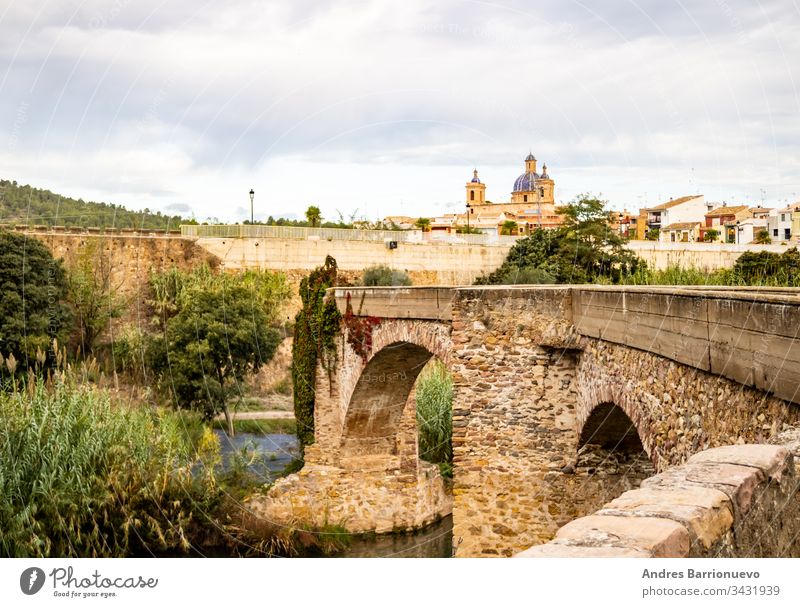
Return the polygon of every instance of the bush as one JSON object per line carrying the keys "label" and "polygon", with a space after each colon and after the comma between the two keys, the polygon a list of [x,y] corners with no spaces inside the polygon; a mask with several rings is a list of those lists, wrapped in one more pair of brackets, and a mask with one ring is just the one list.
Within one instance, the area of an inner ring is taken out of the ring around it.
{"label": "bush", "polygon": [[452,464],[452,417],[453,379],[443,363],[435,359],[423,369],[418,378],[416,386],[416,410],[419,441],[419,458],[429,462],[439,464]]}
{"label": "bush", "polygon": [[385,265],[376,265],[365,269],[362,282],[364,286],[411,286],[411,279],[405,271],[393,270]]}

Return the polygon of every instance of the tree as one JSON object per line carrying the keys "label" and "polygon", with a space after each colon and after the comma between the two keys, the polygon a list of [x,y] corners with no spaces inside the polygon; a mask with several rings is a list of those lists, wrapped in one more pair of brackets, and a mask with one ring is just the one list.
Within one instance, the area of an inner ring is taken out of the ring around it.
{"label": "tree", "polygon": [[80,350],[84,354],[91,352],[99,335],[108,328],[111,319],[121,316],[124,302],[118,293],[120,285],[112,285],[112,266],[110,257],[102,250],[100,239],[89,239],[83,247],[68,261],[68,299],[74,314]]}
{"label": "tree", "polygon": [[305,213],[305,215],[311,227],[319,227],[322,218],[320,209],[316,206],[309,206]]}
{"label": "tree", "polygon": [[516,221],[510,220],[506,220],[501,224],[500,233],[502,235],[512,235],[518,230],[518,225]]}
{"label": "tree", "polygon": [[754,238],[754,244],[771,244],[771,239],[768,230],[763,229],[756,232]]}
{"label": "tree", "polygon": [[419,228],[424,232],[429,232],[431,223],[430,218],[420,217],[415,221],[415,226]]}
{"label": "tree", "polygon": [[704,236],[704,241],[709,242],[714,242],[718,240],[720,235],[719,231],[714,229],[710,229],[705,231]]}
{"label": "tree", "polygon": [[280,340],[280,333],[270,326],[278,322],[281,306],[291,294],[283,274],[251,270],[238,274],[214,273],[206,266],[200,266],[189,273],[175,269],[151,276],[153,298],[150,302],[163,335],[151,342],[148,353],[149,366],[158,374],[160,385],[169,391],[178,407],[196,409],[209,419],[222,410],[225,416],[229,434],[233,435],[233,422],[228,405],[229,398],[239,391],[239,382],[246,374],[257,372],[261,365],[272,359]]}
{"label": "tree", "polygon": [[658,241],[660,234],[660,229],[656,228],[648,229],[644,238],[649,241]]}
{"label": "tree", "polygon": [[[551,279],[558,283],[586,283],[600,279],[618,283],[623,276],[635,272],[643,263],[629,250],[624,247],[625,240],[608,224],[604,201],[585,194],[578,197],[561,210],[565,220],[561,227],[553,230],[535,229],[530,236],[518,240],[512,247],[501,267],[488,276],[478,280],[479,284],[499,284],[518,283],[521,276],[527,279],[545,282]],[[530,272],[535,268],[542,272]]]}
{"label": "tree", "polygon": [[234,432],[228,401],[236,385],[246,374],[257,372],[261,365],[271,359],[277,349],[280,339],[278,331],[269,327],[267,315],[246,287],[237,285],[218,289],[196,289],[187,303],[167,324],[162,347],[166,365],[164,370],[176,402],[181,407],[201,410],[205,418],[210,419],[221,410],[225,416],[229,435],[233,436]]}
{"label": "tree", "polygon": [[54,259],[49,250],[37,239],[0,230],[0,355],[17,361],[19,370],[25,370],[34,365],[34,361],[53,362],[48,357],[54,356],[52,345],[54,339],[63,342],[71,326],[71,314],[65,301],[67,297],[67,282],[65,272],[61,262]]}

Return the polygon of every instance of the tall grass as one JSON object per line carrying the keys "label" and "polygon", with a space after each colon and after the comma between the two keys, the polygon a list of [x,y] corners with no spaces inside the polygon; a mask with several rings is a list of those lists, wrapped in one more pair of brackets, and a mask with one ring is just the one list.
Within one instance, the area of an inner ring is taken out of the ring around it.
{"label": "tall grass", "polygon": [[453,379],[442,361],[433,360],[422,370],[417,381],[416,390],[417,420],[419,440],[419,458],[429,462],[448,465],[452,464],[452,415]]}
{"label": "tall grass", "polygon": [[[195,446],[187,437],[180,418],[171,413],[112,405],[107,394],[85,384],[80,384],[61,373],[47,383],[40,378],[6,387],[0,396],[0,557],[105,557],[189,549],[189,532],[198,515],[209,511],[218,495],[212,473],[198,475],[191,472],[196,461]],[[216,441],[205,441],[207,452],[213,452]]]}

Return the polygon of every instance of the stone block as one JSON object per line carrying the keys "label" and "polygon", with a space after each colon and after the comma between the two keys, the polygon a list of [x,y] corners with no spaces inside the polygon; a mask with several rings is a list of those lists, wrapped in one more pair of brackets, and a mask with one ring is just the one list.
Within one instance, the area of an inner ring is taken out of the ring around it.
{"label": "stone block", "polygon": [[783,446],[756,444],[732,445],[714,448],[701,452],[690,457],[689,462],[695,463],[704,462],[724,463],[755,467],[759,469],[769,478],[774,478],[779,481],[781,477],[790,467],[790,452]]}
{"label": "stone block", "polygon": [[685,557],[689,555],[690,537],[686,528],[675,521],[652,517],[626,517],[593,515],[574,520],[563,527],[556,534],[556,540],[574,540],[576,544],[591,546],[611,545],[617,547],[632,548],[650,552],[655,557]]}
{"label": "stone block", "polygon": [[689,530],[693,542],[698,541],[707,550],[732,529],[734,519],[730,499],[726,494],[716,489],[692,486],[667,489],[644,488],[626,492],[596,513],[601,516],[652,516],[673,520],[682,524]]}

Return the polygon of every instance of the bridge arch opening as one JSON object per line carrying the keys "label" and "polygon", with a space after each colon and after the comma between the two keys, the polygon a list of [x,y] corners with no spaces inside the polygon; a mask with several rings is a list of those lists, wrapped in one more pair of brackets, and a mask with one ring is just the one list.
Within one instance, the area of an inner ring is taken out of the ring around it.
{"label": "bridge arch opening", "polygon": [[345,412],[340,453],[344,463],[351,462],[371,468],[418,470],[421,460],[439,464],[441,459],[452,462],[452,409],[453,383],[449,371],[443,361],[425,347],[409,342],[393,342],[374,354],[361,373],[354,388]]}
{"label": "bridge arch opening", "polygon": [[574,467],[574,474],[581,478],[580,489],[575,496],[581,503],[580,507],[583,512],[588,513],[600,508],[626,491],[637,488],[645,478],[654,475],[656,471],[649,455],[646,451],[635,424],[622,408],[613,403],[606,402],[598,405],[591,411],[580,431],[577,455]]}
{"label": "bridge arch opening", "polygon": [[631,452],[644,451],[643,445],[634,423],[622,409],[613,403],[602,403],[592,410],[583,426],[580,435],[578,447],[580,448],[588,444],[597,445],[605,449]]}

